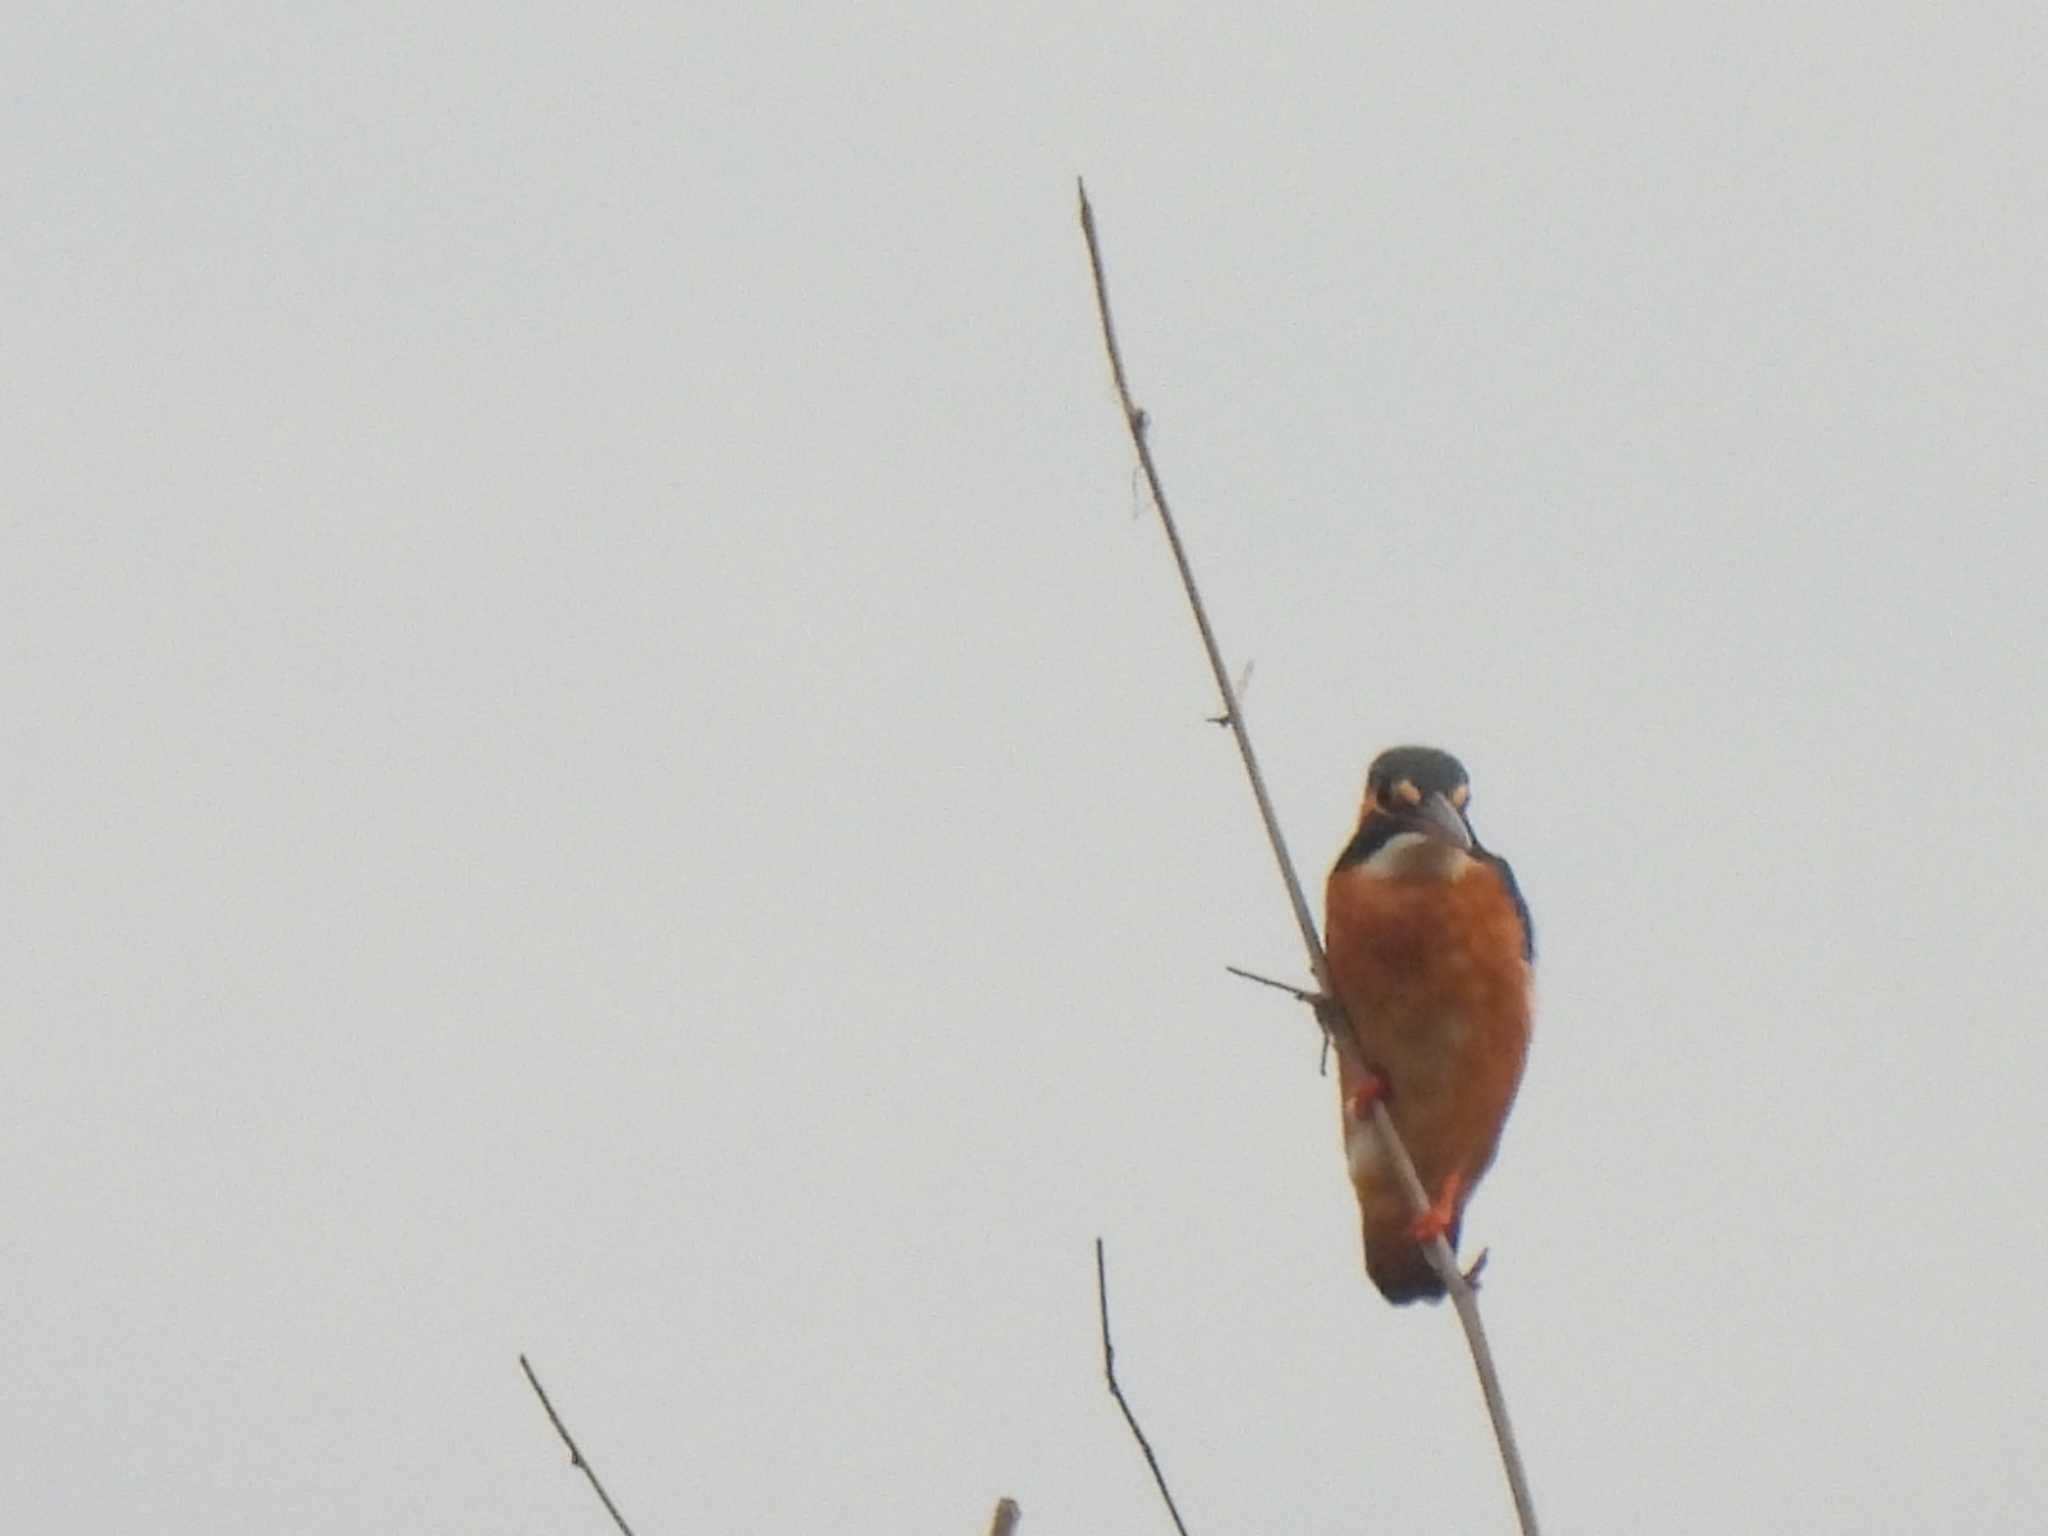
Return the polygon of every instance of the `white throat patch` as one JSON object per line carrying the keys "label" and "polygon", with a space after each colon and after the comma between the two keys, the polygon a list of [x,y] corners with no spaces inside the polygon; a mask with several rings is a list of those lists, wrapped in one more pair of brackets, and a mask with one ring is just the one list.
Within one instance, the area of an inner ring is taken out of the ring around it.
{"label": "white throat patch", "polygon": [[1438,838],[1415,832],[1400,832],[1391,837],[1365,861],[1364,868],[1370,876],[1385,879],[1455,881],[1463,877],[1474,862],[1466,852]]}

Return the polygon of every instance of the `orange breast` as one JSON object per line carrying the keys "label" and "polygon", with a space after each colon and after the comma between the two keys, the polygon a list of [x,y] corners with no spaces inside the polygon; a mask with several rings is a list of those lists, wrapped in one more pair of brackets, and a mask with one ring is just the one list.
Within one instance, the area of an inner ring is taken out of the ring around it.
{"label": "orange breast", "polygon": [[[1382,879],[1355,865],[1332,873],[1326,891],[1326,938],[1332,986],[1358,1034],[1366,1059],[1390,1084],[1388,1108],[1427,1188],[1434,1194],[1451,1174],[1461,1175],[1467,1194],[1490,1164],[1523,1070],[1530,1033],[1531,969],[1524,955],[1524,929],[1511,894],[1489,866],[1475,861],[1455,881]],[[1390,1171],[1371,1157],[1373,1147],[1353,1147],[1352,1172],[1370,1230],[1376,1221],[1405,1222],[1406,1202]],[[1358,1084],[1340,1053],[1340,1084],[1346,1104]]]}

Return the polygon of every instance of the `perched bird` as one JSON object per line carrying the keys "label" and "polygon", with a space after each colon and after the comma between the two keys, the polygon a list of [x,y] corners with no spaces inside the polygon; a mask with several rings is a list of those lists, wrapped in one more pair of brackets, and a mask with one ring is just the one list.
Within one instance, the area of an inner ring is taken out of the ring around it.
{"label": "perched bird", "polygon": [[[1438,749],[1406,745],[1385,751],[1370,765],[1358,830],[1338,858],[1326,885],[1325,933],[1330,985],[1354,1028],[1365,1062],[1338,1051],[1343,1143],[1362,1215],[1366,1271],[1390,1303],[1440,1299],[1445,1289],[1422,1245],[1443,1234],[1455,1251],[1464,1205],[1491,1162],[1522,1074],[1531,1027],[1533,934],[1528,911],[1507,862],[1479,845],[1468,818],[1470,783],[1458,759]],[[1384,1102],[1432,1201],[1428,1214],[1417,1218],[1372,1123],[1374,1101]]]}

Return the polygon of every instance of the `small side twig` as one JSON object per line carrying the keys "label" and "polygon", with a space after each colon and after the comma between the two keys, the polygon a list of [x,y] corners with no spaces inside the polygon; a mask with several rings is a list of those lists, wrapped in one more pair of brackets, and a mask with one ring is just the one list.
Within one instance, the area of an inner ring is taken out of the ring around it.
{"label": "small side twig", "polygon": [[[1173,556],[1223,704],[1222,718],[1229,722],[1320,991],[1309,999],[1328,1043],[1358,1071],[1367,1069],[1354,1027],[1332,995],[1321,938],[1280,827],[1251,742],[1239,694],[1231,681],[1148,445],[1149,418],[1132,397],[1115,331],[1093,212],[1083,182],[1077,181],[1080,221],[1087,249],[1102,330],[1119,404]],[[1439,1236],[1425,1250],[1456,1307],[1493,1425],[1502,1462],[1524,1536],[1537,1536],[1536,1512],[1474,1293],[1447,1242]],[[1373,1105],[1373,1124],[1416,1214],[1428,1211],[1429,1197],[1383,1103]]]}
{"label": "small side twig", "polygon": [[1226,965],[1226,971],[1253,982],[1288,993],[1317,1012],[1318,1021],[1323,1033],[1319,1063],[1319,1075],[1326,1077],[1332,1041],[1343,1026],[1341,1020],[1325,1017],[1324,1012],[1329,1000],[1324,994],[1312,991],[1235,966]]}
{"label": "small side twig", "polygon": [[1315,1007],[1321,1002],[1321,994],[1233,965],[1225,965],[1226,971],[1243,979],[1288,993],[1300,1001]]}
{"label": "small side twig", "polygon": [[1003,1497],[996,1506],[989,1536],[1013,1536],[1019,1523],[1021,1514],[1020,1507],[1014,1499]]}
{"label": "small side twig", "polygon": [[524,1353],[519,1356],[520,1365],[559,1436],[569,1451],[571,1464],[582,1470],[623,1536],[632,1536],[631,1529],[588,1462],[583,1456],[566,1426],[554,1407]]}
{"label": "small side twig", "polygon": [[1156,1456],[1125,1397],[1116,1377],[1106,1292],[1106,1265],[1103,1240],[1099,1236],[1095,1243],[1099,1311],[1105,1375],[1109,1389],[1142,1452],[1175,1527],[1181,1536],[1188,1535]]}

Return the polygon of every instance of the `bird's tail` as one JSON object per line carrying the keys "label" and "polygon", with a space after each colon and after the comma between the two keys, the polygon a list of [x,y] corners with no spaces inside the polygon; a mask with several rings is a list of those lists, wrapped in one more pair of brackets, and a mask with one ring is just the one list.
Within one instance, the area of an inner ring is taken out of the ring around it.
{"label": "bird's tail", "polygon": [[[1399,1305],[1419,1301],[1440,1301],[1447,1291],[1424,1249],[1411,1234],[1407,1221],[1388,1227],[1365,1226],[1364,1232],[1365,1261],[1368,1275],[1389,1303]],[[1459,1231],[1455,1224],[1445,1235],[1455,1255]]]}

